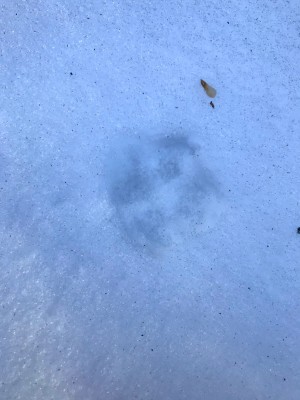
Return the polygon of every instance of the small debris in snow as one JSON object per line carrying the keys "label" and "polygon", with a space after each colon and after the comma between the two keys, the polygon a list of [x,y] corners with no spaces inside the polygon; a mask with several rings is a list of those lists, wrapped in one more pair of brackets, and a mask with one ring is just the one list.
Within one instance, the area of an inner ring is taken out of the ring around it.
{"label": "small debris in snow", "polygon": [[206,93],[209,97],[214,98],[216,95],[216,90],[206,82],[205,81],[201,79],[201,84],[204,89]]}

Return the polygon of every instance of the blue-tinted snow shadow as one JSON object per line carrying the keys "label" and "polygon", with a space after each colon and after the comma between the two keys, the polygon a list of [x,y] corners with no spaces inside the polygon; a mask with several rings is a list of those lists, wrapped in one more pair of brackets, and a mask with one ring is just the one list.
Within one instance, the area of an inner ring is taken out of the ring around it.
{"label": "blue-tinted snow shadow", "polygon": [[[97,151],[102,161],[99,167],[98,158],[78,160],[74,155],[74,160],[64,162],[63,158],[55,162],[56,154],[56,147],[48,155],[36,160],[31,168],[18,170],[17,166],[12,165],[3,169],[3,179],[8,180],[2,193],[6,201],[2,213],[2,222],[8,229],[15,229],[21,232],[30,246],[40,252],[51,266],[51,271],[55,275],[56,265],[60,272],[63,265],[67,265],[64,276],[76,274],[82,257],[89,260],[89,264],[100,265],[102,261],[112,254],[111,249],[114,248],[114,254],[130,251],[128,245],[139,250],[145,248],[152,250],[166,248],[202,231],[211,212],[218,214],[221,195],[220,186],[215,176],[202,162],[200,148],[190,137],[196,137],[174,129],[170,133],[137,135],[118,132],[104,151],[105,146]],[[57,258],[67,260],[63,264]]]}

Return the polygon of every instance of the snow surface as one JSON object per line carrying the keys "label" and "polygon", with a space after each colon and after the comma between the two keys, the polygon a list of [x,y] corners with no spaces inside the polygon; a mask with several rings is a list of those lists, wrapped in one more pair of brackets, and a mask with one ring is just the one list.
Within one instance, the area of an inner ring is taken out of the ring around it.
{"label": "snow surface", "polygon": [[[300,400],[300,236],[296,233],[300,222],[300,155],[299,136],[300,102],[300,8],[298,0],[212,0],[194,1],[1,0],[0,131],[0,303],[0,400],[47,400],[161,400]],[[213,110],[199,80],[204,79],[218,90]]]}

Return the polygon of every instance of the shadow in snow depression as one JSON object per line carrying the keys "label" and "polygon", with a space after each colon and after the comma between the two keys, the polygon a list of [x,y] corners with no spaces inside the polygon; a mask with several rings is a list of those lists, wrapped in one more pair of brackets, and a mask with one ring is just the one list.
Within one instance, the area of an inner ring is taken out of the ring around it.
{"label": "shadow in snow depression", "polygon": [[213,207],[218,209],[217,200],[219,193],[218,185],[212,173],[201,164],[199,157],[199,147],[191,141],[187,135],[175,134],[156,139],[151,139],[139,137],[133,138],[124,137],[113,143],[107,159],[106,183],[111,204],[115,210],[119,225],[126,237],[133,245],[157,247],[166,246],[181,239],[185,236],[203,229],[205,219]]}

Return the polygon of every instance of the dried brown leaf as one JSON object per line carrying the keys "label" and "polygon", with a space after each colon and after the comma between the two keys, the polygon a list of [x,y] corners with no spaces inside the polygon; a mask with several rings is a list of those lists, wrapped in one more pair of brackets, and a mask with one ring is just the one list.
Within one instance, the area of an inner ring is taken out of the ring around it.
{"label": "dried brown leaf", "polygon": [[208,83],[201,79],[201,84],[204,89],[206,93],[209,97],[213,98],[215,97],[217,92],[216,91],[213,87],[208,84]]}

